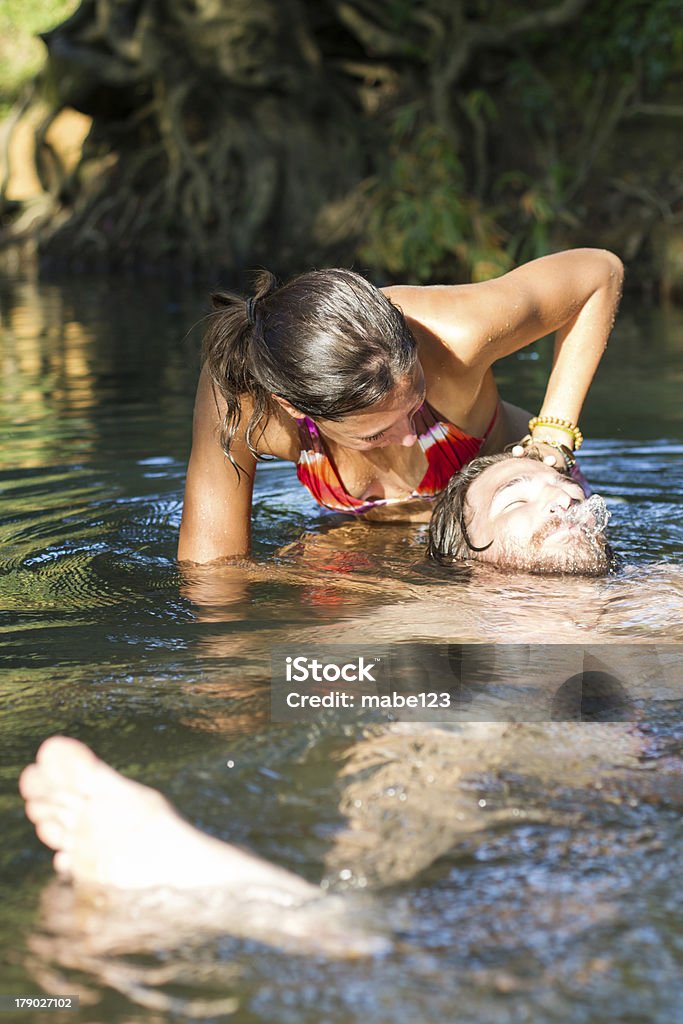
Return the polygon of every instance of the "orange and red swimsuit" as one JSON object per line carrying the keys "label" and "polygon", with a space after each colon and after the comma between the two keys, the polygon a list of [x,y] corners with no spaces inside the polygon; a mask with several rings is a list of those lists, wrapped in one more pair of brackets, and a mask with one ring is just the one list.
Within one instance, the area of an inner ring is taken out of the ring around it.
{"label": "orange and red swimsuit", "polygon": [[407,498],[383,498],[362,500],[348,494],[332,460],[326,450],[321,436],[314,421],[306,417],[297,420],[301,447],[297,468],[297,477],[321,506],[334,511],[356,514],[364,513],[375,507],[401,502],[415,498],[432,498],[440,493],[454,474],[476,457],[494,425],[498,415],[498,406],[482,438],[473,437],[466,434],[456,426],[438,418],[431,406],[425,401],[414,416],[417,441],[427,458],[427,471],[417,487]]}

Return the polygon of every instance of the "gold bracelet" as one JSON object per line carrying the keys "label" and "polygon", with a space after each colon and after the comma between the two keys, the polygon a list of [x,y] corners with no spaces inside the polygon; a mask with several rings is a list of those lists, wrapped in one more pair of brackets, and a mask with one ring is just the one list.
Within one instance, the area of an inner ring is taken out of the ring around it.
{"label": "gold bracelet", "polygon": [[529,421],[528,428],[531,433],[537,427],[547,427],[560,430],[572,436],[574,443],[573,447],[576,452],[582,445],[584,438],[580,428],[569,420],[544,414],[533,418]]}

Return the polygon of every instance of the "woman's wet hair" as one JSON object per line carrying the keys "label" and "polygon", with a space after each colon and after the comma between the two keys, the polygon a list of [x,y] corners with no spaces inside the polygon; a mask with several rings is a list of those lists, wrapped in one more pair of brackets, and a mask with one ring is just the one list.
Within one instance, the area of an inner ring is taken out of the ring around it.
{"label": "woman's wet hair", "polygon": [[[456,561],[471,558],[472,554],[486,550],[491,544],[480,547],[474,546],[468,536],[466,518],[466,499],[471,484],[489,467],[513,457],[509,452],[495,454],[477,458],[468,463],[460,472],[453,476],[435,504],[429,526],[428,557],[443,565],[449,565]],[[542,457],[532,450],[527,450],[525,457],[542,461]]]}
{"label": "woman's wet hair", "polygon": [[213,385],[226,401],[227,409],[221,429],[220,444],[234,466],[231,448],[242,414],[242,400],[248,395],[253,404],[244,440],[256,458],[256,430],[263,431],[267,418],[276,411],[272,395],[278,395],[311,419],[341,420],[346,415],[368,409],[386,397],[415,368],[417,357],[416,342],[401,311],[359,274],[342,268],[307,272],[282,285],[267,271],[257,277],[254,294],[248,299],[233,293],[217,293],[212,296],[213,308],[204,342],[203,354]]}

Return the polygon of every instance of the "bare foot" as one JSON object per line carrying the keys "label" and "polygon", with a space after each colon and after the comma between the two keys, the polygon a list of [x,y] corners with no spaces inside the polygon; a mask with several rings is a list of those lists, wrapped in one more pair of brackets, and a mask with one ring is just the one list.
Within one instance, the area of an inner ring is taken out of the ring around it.
{"label": "bare foot", "polygon": [[41,840],[55,852],[54,865],[58,873],[76,881],[126,889],[165,887],[182,890],[216,888],[240,900],[260,900],[291,907],[322,896],[320,890],[295,875],[203,833],[184,821],[159,792],[125,778],[97,758],[89,748],[73,738],[53,737],[43,742],[33,763],[21,775],[19,789],[26,802],[26,812]]}

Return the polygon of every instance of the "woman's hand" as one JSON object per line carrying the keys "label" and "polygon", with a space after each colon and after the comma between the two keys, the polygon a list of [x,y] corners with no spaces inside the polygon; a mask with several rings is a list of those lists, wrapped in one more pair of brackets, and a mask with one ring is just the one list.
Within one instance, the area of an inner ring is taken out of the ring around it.
{"label": "woman's hand", "polygon": [[510,449],[512,456],[516,458],[520,458],[524,457],[532,450],[541,456],[543,463],[547,465],[555,468],[562,473],[569,473],[570,468],[562,454],[559,450],[548,444],[541,442],[532,442],[522,443],[527,439],[522,439]]}

